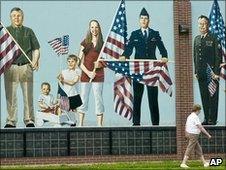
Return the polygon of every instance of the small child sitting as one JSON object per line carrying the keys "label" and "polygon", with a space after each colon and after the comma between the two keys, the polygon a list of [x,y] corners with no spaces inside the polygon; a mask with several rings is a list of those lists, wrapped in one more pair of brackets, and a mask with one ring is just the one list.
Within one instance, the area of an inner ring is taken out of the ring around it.
{"label": "small child sitting", "polygon": [[41,94],[38,101],[40,109],[37,113],[36,120],[36,125],[39,127],[44,125],[44,122],[48,122],[54,126],[60,126],[60,123],[59,116],[61,113],[61,112],[58,101],[54,99],[53,95],[51,94],[50,93],[51,87],[49,83],[45,82],[44,81],[41,85]]}

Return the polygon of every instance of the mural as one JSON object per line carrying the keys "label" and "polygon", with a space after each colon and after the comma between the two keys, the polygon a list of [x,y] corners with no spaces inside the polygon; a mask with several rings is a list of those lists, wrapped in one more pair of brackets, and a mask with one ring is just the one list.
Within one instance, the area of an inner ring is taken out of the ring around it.
{"label": "mural", "polygon": [[[108,2],[100,1],[71,1],[67,2],[55,1],[37,1],[33,2],[29,1],[20,2],[16,1],[7,2],[1,1],[1,21],[4,27],[7,26],[9,33],[4,32],[6,28],[2,28],[1,35],[11,34],[22,48],[24,53],[16,43],[13,57],[21,56],[12,61],[10,69],[5,70],[1,68],[4,72],[1,76],[1,128],[8,127],[70,127],[79,126],[83,127],[92,126],[126,126],[139,125],[144,126],[161,125],[175,125],[174,53],[173,14],[173,1],[164,1],[160,3],[156,1],[121,1],[112,1]],[[159,9],[163,9],[165,15],[159,15]],[[17,103],[14,97],[17,96]],[[22,23],[25,27],[20,27]],[[15,28],[19,24],[19,29]],[[21,9],[12,9],[16,7]]]}

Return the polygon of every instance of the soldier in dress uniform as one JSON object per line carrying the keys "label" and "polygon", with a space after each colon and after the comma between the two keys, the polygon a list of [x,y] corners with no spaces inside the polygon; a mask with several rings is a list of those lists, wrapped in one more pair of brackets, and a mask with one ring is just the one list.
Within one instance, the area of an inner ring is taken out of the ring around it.
{"label": "soldier in dress uniform", "polygon": [[[204,117],[205,115],[204,122],[201,124],[208,125],[215,125],[217,122],[218,107],[219,87],[219,83],[220,65],[222,57],[221,56],[221,47],[217,39],[214,35],[209,32],[209,20],[207,16],[201,15],[198,19],[198,24],[200,35],[196,36],[194,40],[194,58],[195,72],[195,76],[198,80],[201,97],[203,107],[204,111]],[[212,74],[212,78],[213,78],[217,86],[216,91],[212,97],[208,89],[207,76],[207,67],[208,63],[211,68],[213,72]]]}
{"label": "soldier in dress uniform", "polygon": [[[157,46],[159,50],[162,57],[162,62],[168,62],[167,51],[162,41],[158,31],[152,30],[154,29],[149,28],[149,24],[150,20],[149,15],[144,7],[141,11],[139,19],[140,27],[141,28],[132,32],[129,40],[124,52],[120,58],[121,60],[125,60],[125,58],[129,58],[130,56],[133,52],[133,48],[135,48],[135,59],[149,59],[156,60],[156,48]],[[135,126],[139,126],[140,124],[141,110],[141,105],[142,97],[144,89],[144,86],[146,86],[148,95],[149,107],[151,114],[151,120],[153,125],[159,125],[159,117],[158,94],[158,87],[147,86],[135,81],[133,81],[134,100],[133,104],[134,108],[133,117],[133,125]]]}

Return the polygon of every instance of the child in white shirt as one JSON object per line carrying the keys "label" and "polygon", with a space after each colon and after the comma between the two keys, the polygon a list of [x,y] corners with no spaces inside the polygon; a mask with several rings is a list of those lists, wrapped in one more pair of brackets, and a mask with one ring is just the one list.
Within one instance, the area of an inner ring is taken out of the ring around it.
{"label": "child in white shirt", "polygon": [[78,57],[75,55],[69,55],[67,59],[68,68],[62,71],[58,76],[58,78],[60,86],[65,93],[66,94],[66,98],[68,98],[68,104],[65,105],[64,103],[67,103],[61,101],[61,105],[60,106],[63,113],[63,111],[67,112],[68,116],[75,121],[75,114],[70,112],[70,111],[75,112],[77,107],[79,107],[82,103],[78,89],[79,91],[78,83],[80,79],[80,76],[81,72],[79,68],[77,68],[79,61]]}

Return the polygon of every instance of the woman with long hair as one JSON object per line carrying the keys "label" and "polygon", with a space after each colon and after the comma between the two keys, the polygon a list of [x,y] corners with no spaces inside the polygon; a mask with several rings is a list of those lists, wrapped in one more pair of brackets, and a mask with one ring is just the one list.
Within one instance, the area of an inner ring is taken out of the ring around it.
{"label": "woman with long hair", "polygon": [[85,113],[86,113],[88,109],[88,104],[90,91],[91,87],[93,89],[95,104],[95,112],[97,116],[97,122],[98,126],[102,126],[103,124],[103,120],[104,108],[102,94],[103,89],[104,73],[103,65],[100,64],[102,63],[97,62],[101,49],[103,45],[103,39],[101,30],[99,22],[96,20],[91,20],[89,23],[89,29],[85,39],[81,42],[81,45],[79,55],[81,62],[80,67],[82,71],[81,80],[81,97],[83,102],[82,106],[78,108],[79,116],[79,126],[83,126],[84,119]]}

